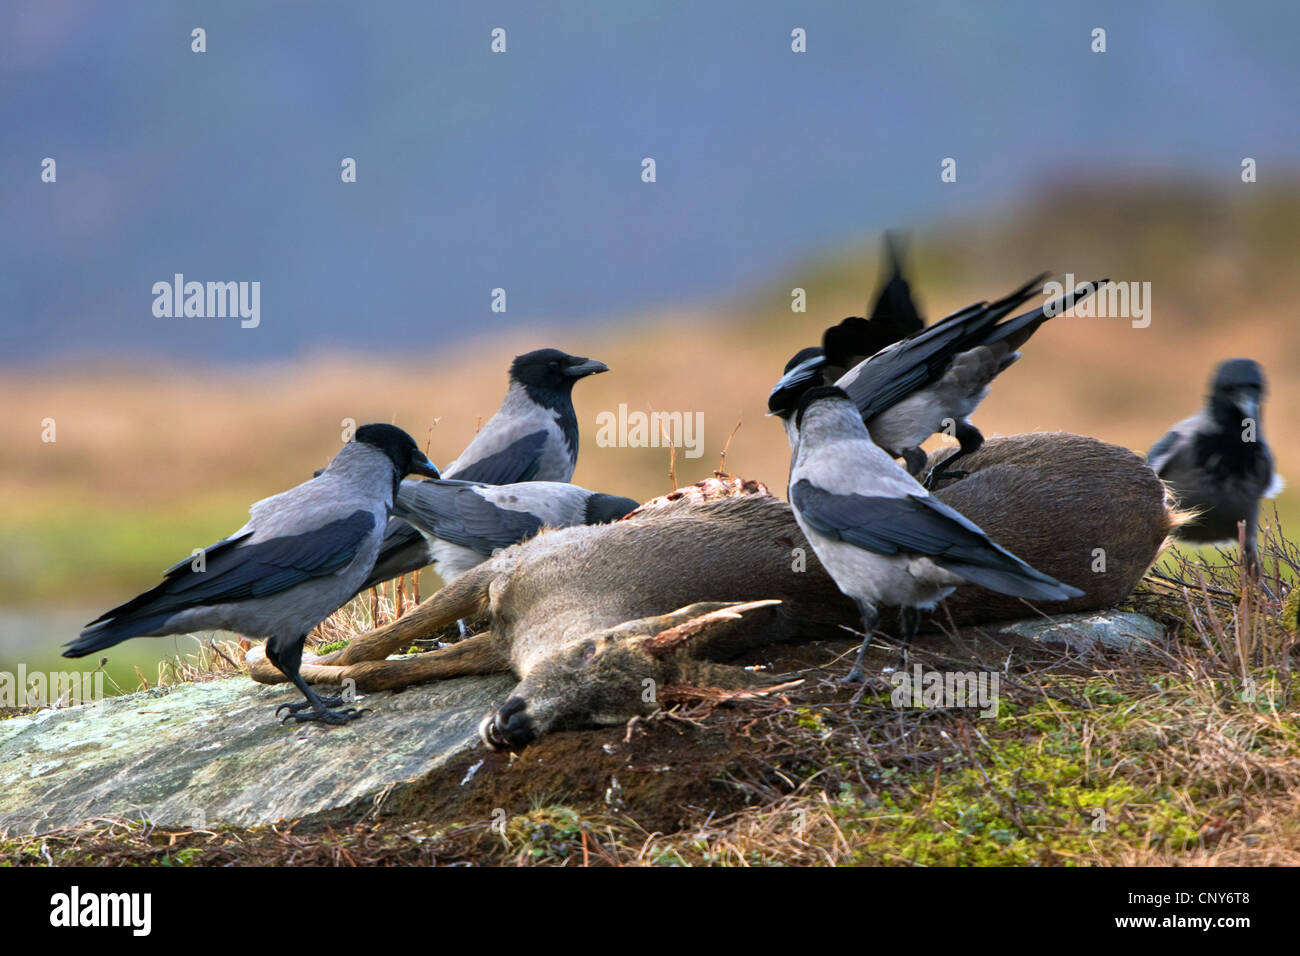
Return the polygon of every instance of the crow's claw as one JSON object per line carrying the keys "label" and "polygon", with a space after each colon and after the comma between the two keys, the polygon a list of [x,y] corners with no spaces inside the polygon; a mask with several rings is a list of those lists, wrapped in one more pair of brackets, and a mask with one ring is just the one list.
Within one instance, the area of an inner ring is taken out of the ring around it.
{"label": "crow's claw", "polygon": [[[292,714],[299,712],[313,706],[312,702],[304,700],[299,702],[282,704],[275,710],[275,715],[278,716],[282,710],[286,710]],[[346,703],[342,695],[332,695],[332,696],[320,698],[320,702],[327,707],[336,707]]]}
{"label": "crow's claw", "polygon": [[295,723],[320,722],[332,725],[342,725],[358,718],[363,714],[369,711],[369,708],[348,708],[341,710],[333,710],[327,709],[304,712],[291,712],[285,715],[281,722],[284,723],[292,719]]}
{"label": "crow's claw", "polygon": [[954,470],[948,470],[944,469],[940,466],[930,472],[926,477],[923,483],[923,487],[930,491],[934,491],[942,480],[959,480],[969,476],[968,471],[958,469]]}

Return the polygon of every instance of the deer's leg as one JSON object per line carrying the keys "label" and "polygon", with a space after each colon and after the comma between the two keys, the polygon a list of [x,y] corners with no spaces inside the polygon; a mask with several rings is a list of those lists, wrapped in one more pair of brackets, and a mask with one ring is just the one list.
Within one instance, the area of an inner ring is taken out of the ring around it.
{"label": "deer's leg", "polygon": [[488,586],[495,574],[484,565],[462,576],[391,624],[358,635],[346,647],[318,659],[315,663],[329,665],[348,665],[370,660],[381,660],[409,645],[412,641],[426,637],[448,624],[459,619],[472,617],[485,611],[488,599]]}
{"label": "deer's leg", "polygon": [[356,681],[357,689],[365,691],[390,690],[420,683],[457,677],[501,672],[510,670],[509,662],[489,631],[449,646],[401,660],[366,661],[341,668],[347,677]]}
{"label": "deer's leg", "polygon": [[[309,683],[324,684],[340,684],[351,678],[358,690],[371,691],[399,688],[428,681],[509,670],[509,662],[488,631],[453,645],[401,660],[363,661],[348,665],[320,664],[321,659],[305,662],[300,669],[301,676]],[[282,683],[286,678],[263,657],[254,658],[250,657],[252,679],[264,683]]]}

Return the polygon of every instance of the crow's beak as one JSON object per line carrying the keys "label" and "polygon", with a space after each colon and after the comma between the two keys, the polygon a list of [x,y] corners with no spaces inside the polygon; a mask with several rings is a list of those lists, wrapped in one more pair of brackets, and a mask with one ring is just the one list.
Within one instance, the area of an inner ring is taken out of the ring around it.
{"label": "crow's beak", "polygon": [[421,475],[433,479],[440,479],[440,473],[434,464],[423,454],[417,452],[417,457],[413,457],[409,469],[409,473]]}
{"label": "crow's beak", "polygon": [[1260,406],[1258,401],[1254,399],[1245,397],[1241,397],[1235,403],[1240,411],[1244,419],[1249,419],[1257,422],[1259,413]]}
{"label": "crow's beak", "polygon": [[565,368],[562,373],[567,377],[578,378],[609,371],[609,367],[603,363],[593,359],[585,358],[579,358],[576,363]]}

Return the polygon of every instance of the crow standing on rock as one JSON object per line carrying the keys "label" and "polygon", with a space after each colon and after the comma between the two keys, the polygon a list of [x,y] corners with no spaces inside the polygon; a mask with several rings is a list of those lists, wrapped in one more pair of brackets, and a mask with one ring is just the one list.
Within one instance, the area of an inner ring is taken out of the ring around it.
{"label": "crow standing on rock", "polygon": [[289,720],[343,724],[361,714],[338,697],[320,698],[300,675],[303,646],[309,631],[351,598],[372,568],[400,480],[409,473],[438,478],[440,474],[405,431],[388,424],[363,425],[317,478],[251,505],[249,522],[236,532],[166,570],[163,583],[98,617],[64,648],[64,657],[81,657],[138,636],[163,636],[212,629],[230,630],[252,638],[267,638],[266,657],[303,693],[306,702],[282,705]]}

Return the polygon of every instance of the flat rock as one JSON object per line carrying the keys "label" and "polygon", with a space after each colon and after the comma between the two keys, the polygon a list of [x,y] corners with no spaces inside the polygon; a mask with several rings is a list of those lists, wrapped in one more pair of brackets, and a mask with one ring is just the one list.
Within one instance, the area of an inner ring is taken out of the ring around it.
{"label": "flat rock", "polygon": [[1099,613],[1070,614],[998,625],[996,631],[1002,639],[1017,638],[1037,644],[1083,653],[1105,650],[1139,653],[1150,652],[1160,645],[1165,630],[1156,622],[1143,614],[1113,610]]}
{"label": "flat rock", "polygon": [[[481,747],[476,728],[481,718],[503,702],[517,680],[509,674],[462,678],[367,695],[362,703],[371,711],[354,723],[340,727],[282,725],[272,714],[277,705],[302,699],[287,685],[268,687],[239,677],[161,689],[0,721],[0,833],[41,833],[107,816],[148,821],[167,827],[247,826],[297,820],[371,804],[382,794],[395,795],[474,747]],[[1000,656],[1008,643],[1081,653],[1111,650],[1140,653],[1162,643],[1161,626],[1143,615],[1114,611],[1028,620],[986,628]],[[981,645],[977,639],[968,647],[978,658]]]}
{"label": "flat rock", "polygon": [[143,692],[86,705],[0,721],[0,832],[29,835],[106,816],[150,820],[160,826],[252,825],[299,819],[373,800],[386,790],[412,783],[479,742],[476,726],[482,717],[501,702],[517,681],[509,674],[458,679],[364,696],[370,712],[345,727],[281,724],[272,713],[279,704],[302,699],[291,686],[268,687],[240,677]]}

